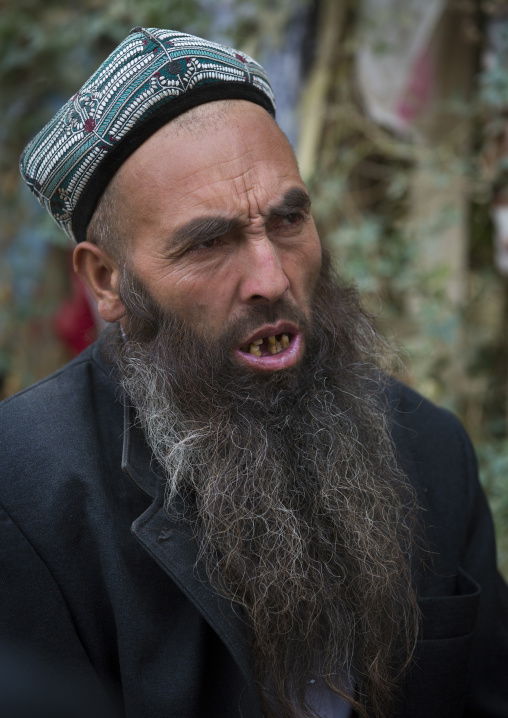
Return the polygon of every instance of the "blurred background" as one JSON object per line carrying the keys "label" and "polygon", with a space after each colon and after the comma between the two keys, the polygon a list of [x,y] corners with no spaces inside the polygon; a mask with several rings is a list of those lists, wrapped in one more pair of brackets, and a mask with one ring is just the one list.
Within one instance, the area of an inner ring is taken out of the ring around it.
{"label": "blurred background", "polygon": [[472,437],[479,456],[481,475],[495,518],[501,568],[508,577],[508,3],[497,0],[70,0],[0,0],[0,198],[0,398],[5,398],[55,370],[91,343],[102,328],[86,290],[71,273],[71,243],[33,199],[19,177],[18,158],[24,146],[134,26],[168,27],[234,45],[262,62],[271,78],[278,103],[278,120],[297,152],[302,174],[313,195],[314,214],[323,242],[331,249],[342,276],[357,283],[382,329],[397,348],[401,359],[400,378],[432,400],[458,414]]}

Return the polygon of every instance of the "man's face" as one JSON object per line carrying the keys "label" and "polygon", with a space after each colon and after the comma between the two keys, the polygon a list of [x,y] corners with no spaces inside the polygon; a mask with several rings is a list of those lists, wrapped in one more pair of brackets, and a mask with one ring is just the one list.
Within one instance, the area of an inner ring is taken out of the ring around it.
{"label": "man's face", "polygon": [[161,309],[176,314],[188,323],[203,339],[212,341],[224,336],[231,340],[230,350],[235,360],[255,371],[274,371],[296,365],[304,353],[303,327],[310,318],[310,304],[321,261],[320,243],[310,212],[310,202],[289,143],[264,109],[245,101],[235,101],[222,113],[184,127],[175,128],[171,123],[155,134],[126,161],[120,171],[121,191],[128,200],[130,235],[129,267]]}

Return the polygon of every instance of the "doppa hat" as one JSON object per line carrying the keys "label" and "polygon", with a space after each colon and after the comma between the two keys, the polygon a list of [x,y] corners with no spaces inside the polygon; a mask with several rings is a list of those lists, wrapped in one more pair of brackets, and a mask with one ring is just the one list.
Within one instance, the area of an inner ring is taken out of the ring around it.
{"label": "doppa hat", "polygon": [[20,167],[23,178],[43,206],[68,236],[79,242],[86,238],[86,230],[101,195],[109,181],[121,165],[146,139],[174,117],[200,104],[222,99],[245,99],[260,105],[275,117],[275,101],[267,76],[261,65],[244,53],[191,35],[169,30],[138,27],[117,47],[92,76],[28,145],[21,156]]}

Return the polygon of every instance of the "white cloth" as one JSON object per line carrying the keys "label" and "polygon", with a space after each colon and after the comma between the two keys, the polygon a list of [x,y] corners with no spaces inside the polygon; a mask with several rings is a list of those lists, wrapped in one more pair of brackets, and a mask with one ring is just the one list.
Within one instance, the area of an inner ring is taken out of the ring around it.
{"label": "white cloth", "polygon": [[[401,105],[405,100],[414,73],[422,75],[422,63],[433,32],[446,6],[446,0],[363,0],[361,7],[360,24],[362,30],[356,53],[356,68],[358,84],[367,112],[374,121],[397,131],[410,132],[412,128]],[[422,84],[424,78],[420,77],[413,90],[423,91]]]}

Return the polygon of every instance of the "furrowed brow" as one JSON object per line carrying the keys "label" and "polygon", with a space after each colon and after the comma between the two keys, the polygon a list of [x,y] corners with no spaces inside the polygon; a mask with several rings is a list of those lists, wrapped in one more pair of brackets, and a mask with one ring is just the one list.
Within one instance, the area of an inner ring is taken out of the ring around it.
{"label": "furrowed brow", "polygon": [[235,229],[240,225],[237,220],[214,216],[193,219],[178,229],[171,237],[170,242],[172,249],[177,249],[209,239],[213,239],[222,236]]}
{"label": "furrowed brow", "polygon": [[311,199],[307,191],[298,187],[294,187],[287,191],[281,202],[270,210],[269,214],[272,216],[277,216],[286,215],[292,212],[299,211],[310,211]]}

